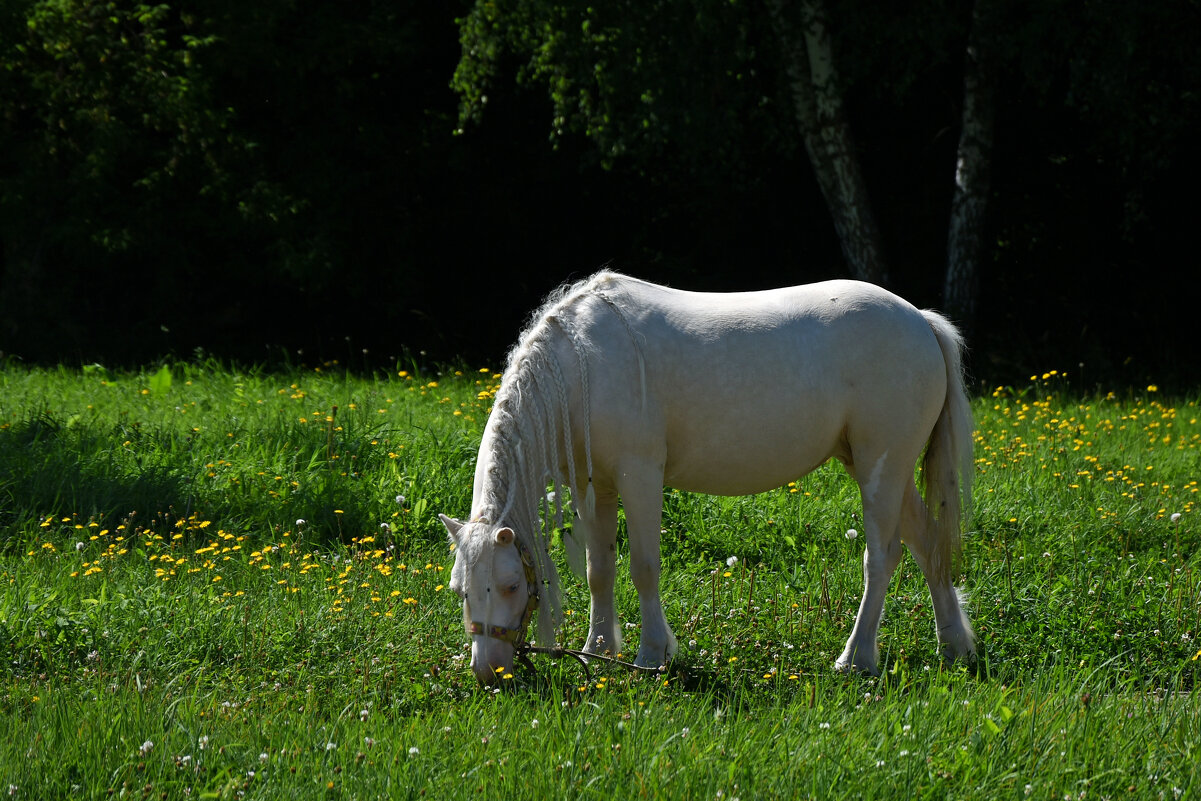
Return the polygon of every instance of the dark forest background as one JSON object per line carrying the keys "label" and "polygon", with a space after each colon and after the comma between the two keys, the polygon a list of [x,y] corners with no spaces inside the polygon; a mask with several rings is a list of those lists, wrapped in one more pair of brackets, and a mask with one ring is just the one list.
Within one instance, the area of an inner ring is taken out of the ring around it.
{"label": "dark forest background", "polygon": [[[277,0],[184,0],[158,5],[88,0],[0,0],[0,352],[29,363],[133,365],[197,352],[252,363],[339,361],[351,367],[386,367],[403,358],[497,366],[527,314],[552,287],[605,266],[692,290],[756,289],[850,274],[789,108],[788,83],[770,13],[754,0],[621,2],[608,5],[603,35],[588,28],[589,5],[513,0],[498,3]],[[1195,0],[993,2],[999,10],[993,63],[996,117],[985,243],[971,337],[972,371],[980,381],[1008,383],[1054,368],[1094,382],[1196,382],[1198,133],[1201,129],[1201,8]],[[846,110],[889,264],[890,287],[920,306],[940,307],[972,3],[830,1],[829,24]],[[460,21],[507,20],[485,36]],[[590,95],[579,75],[592,75],[600,95]],[[610,55],[595,64],[598,37]]]}

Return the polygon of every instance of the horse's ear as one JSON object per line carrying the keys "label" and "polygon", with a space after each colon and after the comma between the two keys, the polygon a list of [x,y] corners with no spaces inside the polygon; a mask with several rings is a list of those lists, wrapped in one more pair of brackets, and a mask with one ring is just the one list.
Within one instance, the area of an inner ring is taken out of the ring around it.
{"label": "horse's ear", "polygon": [[515,535],[511,528],[504,527],[496,531],[496,543],[499,545],[510,545],[513,543]]}
{"label": "horse's ear", "polygon": [[447,516],[439,513],[438,517],[447,529],[451,541],[458,544],[458,534],[460,530],[464,525],[462,521]]}

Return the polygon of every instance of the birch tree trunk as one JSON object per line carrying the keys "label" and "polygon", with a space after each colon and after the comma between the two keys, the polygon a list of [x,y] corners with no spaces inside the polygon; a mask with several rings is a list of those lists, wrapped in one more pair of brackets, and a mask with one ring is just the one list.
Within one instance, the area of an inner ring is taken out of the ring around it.
{"label": "birch tree trunk", "polygon": [[964,65],[964,95],[961,134],[958,145],[953,196],[948,230],[947,263],[943,289],[943,309],[969,333],[975,327],[982,262],[985,252],[985,222],[991,178],[991,158],[994,140],[994,90],[990,56],[989,0],[975,0]]}
{"label": "birch tree trunk", "polygon": [[843,254],[854,277],[880,285],[888,284],[888,274],[878,228],[872,213],[866,186],[856,154],[849,124],[844,111],[827,28],[828,24],[823,0],[802,0],[800,4],[800,32],[789,14],[792,4],[784,0],[768,0],[767,5],[783,52],[786,75],[791,89],[795,115],[805,146],[839,238]]}

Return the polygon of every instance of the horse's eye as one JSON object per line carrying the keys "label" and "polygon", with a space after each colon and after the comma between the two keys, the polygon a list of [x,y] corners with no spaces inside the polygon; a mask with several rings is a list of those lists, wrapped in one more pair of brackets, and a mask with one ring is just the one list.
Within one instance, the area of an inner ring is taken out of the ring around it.
{"label": "horse's eye", "polygon": [[509,594],[515,594],[519,588],[519,584],[513,584],[506,588],[506,592]]}

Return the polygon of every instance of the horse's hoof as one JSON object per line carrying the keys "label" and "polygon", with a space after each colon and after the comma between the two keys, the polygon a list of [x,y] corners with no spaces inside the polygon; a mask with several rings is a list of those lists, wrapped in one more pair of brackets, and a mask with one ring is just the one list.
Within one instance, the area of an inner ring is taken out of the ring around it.
{"label": "horse's hoof", "polygon": [[671,663],[673,655],[662,652],[654,653],[644,653],[640,651],[633,663],[638,667],[646,669],[660,669],[665,667]]}
{"label": "horse's hoof", "polygon": [[873,665],[855,665],[851,661],[840,658],[834,665],[835,672],[845,675],[854,675],[879,676],[878,668]]}

